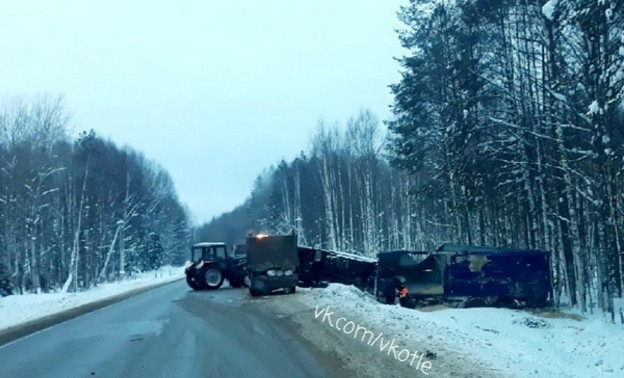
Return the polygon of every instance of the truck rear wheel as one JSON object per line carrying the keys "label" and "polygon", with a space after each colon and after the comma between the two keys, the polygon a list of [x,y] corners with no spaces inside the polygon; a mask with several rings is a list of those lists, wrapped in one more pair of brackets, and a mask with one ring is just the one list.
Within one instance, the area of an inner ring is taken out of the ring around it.
{"label": "truck rear wheel", "polygon": [[469,308],[488,307],[489,305],[487,299],[478,297],[470,297],[464,304],[464,308]]}
{"label": "truck rear wheel", "polygon": [[284,293],[287,294],[295,293],[296,291],[296,286],[293,286],[289,287],[285,287],[284,289]]}
{"label": "truck rear wheel", "polygon": [[208,289],[216,289],[220,288],[224,280],[224,276],[219,268],[213,266],[206,269],[203,275],[205,284]]}
{"label": "truck rear wheel", "polygon": [[228,279],[231,287],[233,288],[248,287],[250,286],[250,280],[247,274],[243,272],[243,275],[237,275],[236,277],[232,277]]}

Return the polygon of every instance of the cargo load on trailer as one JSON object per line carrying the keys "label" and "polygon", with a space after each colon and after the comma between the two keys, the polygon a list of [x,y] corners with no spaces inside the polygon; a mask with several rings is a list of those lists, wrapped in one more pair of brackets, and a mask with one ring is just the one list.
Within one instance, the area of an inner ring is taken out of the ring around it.
{"label": "cargo load on trailer", "polygon": [[332,251],[299,246],[298,251],[300,264],[299,269],[299,282],[301,287],[323,287],[328,285],[328,283],[341,283],[347,285],[353,285],[364,291],[373,289],[373,280],[376,264],[376,260],[362,256],[343,252]]}

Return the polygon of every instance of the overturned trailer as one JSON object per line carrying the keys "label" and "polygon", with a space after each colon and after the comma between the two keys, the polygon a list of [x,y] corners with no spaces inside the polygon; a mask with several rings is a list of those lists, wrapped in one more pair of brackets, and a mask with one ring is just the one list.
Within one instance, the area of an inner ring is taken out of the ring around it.
{"label": "overturned trailer", "polygon": [[289,235],[265,235],[249,236],[245,247],[247,260],[247,271],[249,275],[249,291],[252,296],[265,295],[277,291],[282,291],[288,294],[295,291],[298,280],[297,270],[299,263],[297,248],[297,236],[294,232]]}
{"label": "overturned trailer", "polygon": [[330,283],[341,283],[347,285],[353,285],[362,290],[372,290],[374,283],[374,273],[376,268],[377,260],[358,255],[342,252],[298,246],[298,254],[300,263],[299,268],[299,285],[303,287],[323,287]]}
{"label": "overturned trailer", "polygon": [[374,293],[379,301],[383,303],[391,304],[395,303],[399,288],[404,287],[408,289],[409,293],[416,293],[424,298],[436,298],[444,294],[444,287],[441,273],[443,269],[438,266],[435,258],[428,257],[428,252],[401,250],[383,252],[378,254],[378,262],[376,272]]}
{"label": "overturned trailer", "polygon": [[375,293],[378,299],[385,303],[394,303],[397,291],[401,292],[399,296],[402,305],[409,307],[434,302],[444,302],[451,305],[465,307],[488,306],[517,306],[538,307],[545,306],[552,295],[550,272],[550,252],[537,250],[503,249],[485,247],[445,244],[433,253],[409,251],[396,251],[380,253],[376,277],[376,286]]}

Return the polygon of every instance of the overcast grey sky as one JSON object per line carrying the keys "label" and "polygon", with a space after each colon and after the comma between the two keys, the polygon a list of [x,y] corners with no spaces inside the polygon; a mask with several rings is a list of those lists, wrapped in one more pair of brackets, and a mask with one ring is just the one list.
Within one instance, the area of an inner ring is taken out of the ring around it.
{"label": "overcast grey sky", "polygon": [[392,100],[387,86],[400,80],[399,65],[393,58],[404,54],[394,30],[402,26],[395,16],[401,5],[406,5],[408,0],[238,0],[231,1],[191,0],[168,1],[147,0],[22,0],[3,2],[0,14],[0,93],[4,96],[28,96],[40,93],[63,95],[71,117],[71,126],[77,131],[94,128],[100,135],[123,145],[127,144],[159,163],[171,174],[181,201],[187,204],[197,222],[203,222],[242,203],[250,192],[255,178],[263,169],[284,159],[292,159],[308,147],[308,140],[319,119],[343,123],[362,108],[369,108],[383,119],[389,117],[388,106]]}

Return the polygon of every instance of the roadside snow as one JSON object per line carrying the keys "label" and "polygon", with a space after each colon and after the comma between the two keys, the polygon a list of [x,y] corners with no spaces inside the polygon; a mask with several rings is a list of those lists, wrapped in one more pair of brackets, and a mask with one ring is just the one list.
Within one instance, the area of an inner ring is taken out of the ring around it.
{"label": "roadside snow", "polygon": [[[607,323],[598,316],[583,318],[573,313],[557,312],[532,313],[527,311],[493,308],[451,309],[443,307],[427,312],[380,304],[354,287],[334,284],[325,289],[300,290],[301,297],[300,301],[321,308],[330,306],[332,310],[345,316],[362,319],[370,329],[401,339],[405,343],[419,343],[409,347],[423,351],[453,350],[466,356],[476,364],[483,363],[492,367],[502,375],[514,377],[619,377],[624,376],[624,361],[621,354],[621,347],[624,343],[624,325]],[[434,358],[433,365],[435,370],[436,362]]]}
{"label": "roadside snow", "polygon": [[167,266],[155,271],[140,273],[133,278],[119,282],[101,284],[87,291],[76,293],[57,293],[14,295],[0,298],[0,330],[24,323],[86,304],[107,298],[136,289],[159,283],[174,281],[184,277],[183,268]]}

